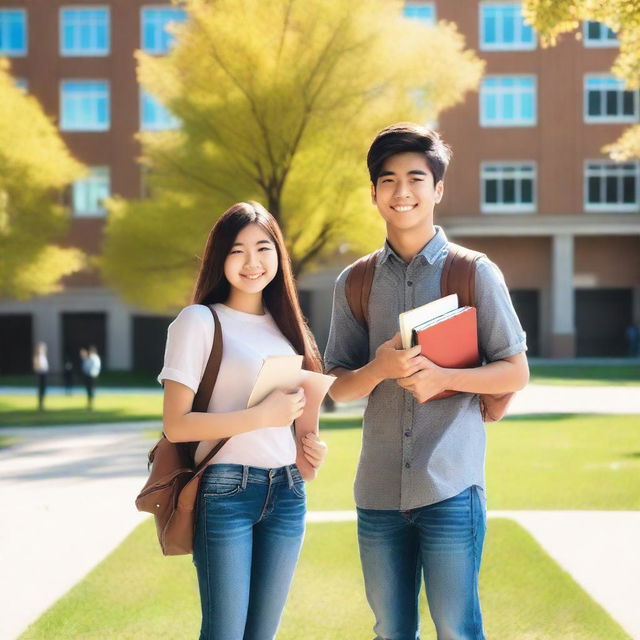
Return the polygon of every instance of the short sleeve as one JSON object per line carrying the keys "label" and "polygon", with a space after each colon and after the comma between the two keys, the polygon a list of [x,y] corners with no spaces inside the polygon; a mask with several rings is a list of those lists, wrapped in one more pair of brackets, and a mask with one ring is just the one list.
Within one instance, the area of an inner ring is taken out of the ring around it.
{"label": "short sleeve", "polygon": [[162,385],[164,380],[173,380],[186,386],[196,393],[203,375],[211,350],[213,343],[215,328],[213,317],[209,309],[202,305],[192,305],[183,309],[168,328],[163,368],[157,379]]}
{"label": "short sleeve", "polygon": [[489,260],[482,258],[477,264],[475,287],[476,303],[478,318],[478,331],[479,345],[481,352],[489,362],[504,359],[527,350],[526,337],[512,303],[503,275],[498,267]]}
{"label": "short sleeve", "polygon": [[355,370],[367,364],[369,357],[368,331],[357,322],[346,300],[345,283],[350,267],[347,267],[338,277],[334,290],[331,322],[329,335],[324,357],[326,371],[339,367],[351,370]]}

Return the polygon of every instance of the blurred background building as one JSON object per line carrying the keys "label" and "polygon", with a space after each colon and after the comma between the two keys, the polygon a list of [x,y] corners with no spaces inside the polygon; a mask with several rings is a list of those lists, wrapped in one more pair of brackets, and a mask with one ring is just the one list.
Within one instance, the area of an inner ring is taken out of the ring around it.
{"label": "blurred background building", "polygon": [[[532,29],[523,23],[519,2],[415,2],[405,3],[405,17],[430,22],[441,19],[457,23],[467,42],[488,65],[479,92],[468,95],[464,103],[443,113],[437,126],[455,153],[447,178],[445,198],[435,215],[451,239],[486,253],[502,268],[529,340],[529,355],[547,358],[626,355],[625,329],[632,323],[640,324],[640,162],[614,163],[600,150],[616,139],[628,124],[640,121],[640,93],[625,90],[610,72],[617,50],[616,35],[600,23],[584,23],[579,39],[567,36],[555,47],[542,50]],[[69,0],[0,0],[0,55],[10,57],[15,81],[36,97],[57,124],[70,151],[91,169],[88,176],[74,183],[67,196],[74,219],[67,242],[95,255],[100,251],[106,213],[101,201],[112,194],[135,199],[146,193],[136,132],[176,127],[178,122],[156,101],[142,91],[137,81],[134,53],[138,48],[160,56],[172,46],[166,24],[186,18],[180,9],[169,4],[148,4],[141,0],[110,0],[94,4]],[[81,346],[96,344],[107,369],[159,370],[169,318],[129,307],[103,285],[94,269],[67,278],[62,293],[24,302],[0,299],[0,374],[30,371],[32,347],[38,341],[48,342],[51,369],[60,371],[65,354],[75,359]],[[328,334],[333,282],[346,260],[338,255],[332,268],[301,277],[301,300],[321,347]]]}

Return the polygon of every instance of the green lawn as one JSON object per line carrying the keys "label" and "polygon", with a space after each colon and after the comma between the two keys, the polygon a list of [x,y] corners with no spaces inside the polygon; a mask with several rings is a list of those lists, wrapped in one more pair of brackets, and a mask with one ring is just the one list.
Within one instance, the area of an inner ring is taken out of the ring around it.
{"label": "green lawn", "polygon": [[60,395],[50,395],[46,397],[44,412],[37,411],[36,396],[12,395],[0,395],[0,426],[29,426],[121,422],[157,419],[161,421],[162,403],[162,396],[151,394],[100,394],[99,388],[94,403],[94,410],[90,412],[86,408],[86,394],[78,390],[72,396]]}
{"label": "green lawn", "polygon": [[[489,509],[640,509],[640,426],[639,416],[585,415],[554,415],[513,417],[487,427],[487,493]],[[360,448],[361,431],[356,420],[330,423],[323,423],[322,436],[329,444],[329,454],[317,480],[309,484],[308,491],[310,510],[354,509],[352,486]]]}
{"label": "green lawn", "polygon": [[548,385],[568,385],[595,386],[618,385],[624,386],[633,385],[640,385],[640,363],[636,363],[625,365],[555,365],[551,364],[531,365],[530,370],[531,382]]}
{"label": "green lawn", "polygon": [[[47,612],[21,636],[21,640],[100,640],[111,639],[151,640],[196,638],[199,625],[199,609],[195,574],[190,557],[163,558],[160,554],[151,520],[137,528],[121,546]],[[490,519],[481,580],[481,592],[487,637],[493,640],[628,640],[628,636],[580,587],[547,556],[529,534],[512,521]],[[359,564],[354,523],[309,524],[302,554],[277,640],[361,640],[371,637],[372,616],[366,604]],[[421,597],[422,639],[431,640],[435,637],[423,593]]]}

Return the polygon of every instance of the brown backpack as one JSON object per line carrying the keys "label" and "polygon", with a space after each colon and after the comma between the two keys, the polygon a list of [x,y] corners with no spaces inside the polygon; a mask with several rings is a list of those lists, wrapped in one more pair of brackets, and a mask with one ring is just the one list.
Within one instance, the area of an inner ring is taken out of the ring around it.
{"label": "brown backpack", "polygon": [[[169,442],[164,433],[150,452],[148,458],[151,469],[149,477],[135,501],[138,510],[154,514],[158,538],[164,555],[175,555],[188,554],[192,552],[195,517],[195,507],[200,477],[211,459],[230,438],[221,439],[197,467],[193,461],[198,442]],[[220,322],[213,308],[209,307],[214,319],[215,331],[212,349],[203,376],[192,404],[192,411],[207,412],[208,406],[221,364],[223,343]]]}
{"label": "brown backpack", "polygon": [[[443,269],[440,285],[441,296],[457,293],[460,306],[475,306],[475,284],[476,262],[485,255],[453,243],[448,243],[448,252]],[[376,262],[382,250],[379,250],[356,261],[349,271],[345,284],[345,295],[350,308],[355,318],[361,326],[368,328],[368,304],[376,266]],[[480,404],[483,420],[487,422],[497,421],[503,418],[515,393],[506,393],[501,395],[480,394]]]}

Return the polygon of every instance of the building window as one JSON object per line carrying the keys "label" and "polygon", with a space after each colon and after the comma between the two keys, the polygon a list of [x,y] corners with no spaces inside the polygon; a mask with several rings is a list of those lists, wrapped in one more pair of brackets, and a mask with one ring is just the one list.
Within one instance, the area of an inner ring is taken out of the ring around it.
{"label": "building window", "polygon": [[535,197],[535,188],[536,170],[534,164],[528,163],[483,163],[481,170],[481,184],[482,192],[481,211],[488,213],[509,213],[532,212],[536,210]]}
{"label": "building window", "polygon": [[145,52],[153,54],[164,54],[170,49],[174,41],[173,35],[167,31],[167,26],[173,22],[183,22],[186,18],[186,14],[184,10],[175,7],[168,6],[164,7],[143,7],[141,23],[142,32],[141,36],[142,48]]}
{"label": "building window", "polygon": [[110,16],[108,7],[93,7],[71,8],[60,8],[60,50],[62,56],[105,56],[109,54],[110,46]]}
{"label": "building window", "polygon": [[28,91],[28,83],[27,79],[23,78],[15,78],[14,81],[15,85],[24,92],[27,93]]}
{"label": "building window", "polygon": [[585,21],[583,24],[583,41],[585,46],[594,48],[599,47],[617,47],[619,43],[615,32],[604,24],[596,21]]}
{"label": "building window", "polygon": [[27,22],[26,11],[22,9],[0,9],[0,55],[13,57],[24,56],[27,54]]}
{"label": "building window", "polygon": [[534,126],[536,122],[536,80],[534,76],[487,76],[483,79],[480,94],[480,126],[493,127]]}
{"label": "building window", "polygon": [[640,114],[638,103],[639,91],[624,90],[624,83],[613,76],[605,75],[586,75],[584,81],[584,113],[585,123],[637,122]]}
{"label": "building window", "polygon": [[110,171],[108,167],[93,167],[87,176],[74,182],[72,188],[72,203],[74,216],[81,217],[101,217],[105,215],[104,200],[110,196]]}
{"label": "building window", "polygon": [[419,20],[431,24],[435,24],[435,5],[431,2],[421,2],[418,0],[408,0],[404,3],[403,12],[403,16],[410,19]]}
{"label": "building window", "polygon": [[107,131],[110,126],[109,87],[108,81],[86,80],[67,80],[61,82],[61,121],[60,128],[65,131]]}
{"label": "building window", "polygon": [[586,162],[585,167],[585,210],[598,212],[605,211],[630,211],[635,212],[640,210],[640,162],[630,163],[598,162]]}
{"label": "building window", "polygon": [[522,14],[520,3],[507,4],[503,3],[481,3],[480,8],[480,50],[530,50],[536,48],[536,38],[532,27],[525,23]]}
{"label": "building window", "polygon": [[150,94],[141,90],[140,99],[140,122],[141,130],[145,131],[162,130],[179,128],[180,124],[180,120],[175,116],[160,102]]}

